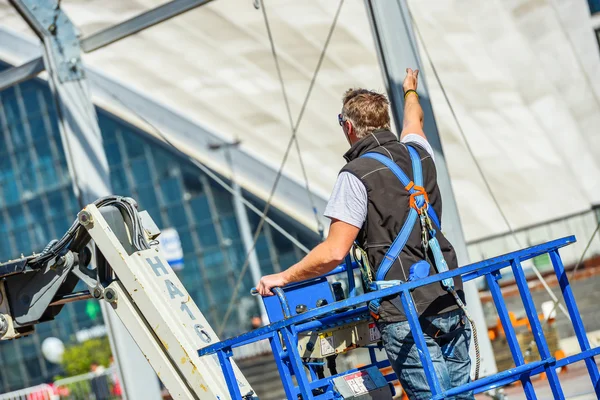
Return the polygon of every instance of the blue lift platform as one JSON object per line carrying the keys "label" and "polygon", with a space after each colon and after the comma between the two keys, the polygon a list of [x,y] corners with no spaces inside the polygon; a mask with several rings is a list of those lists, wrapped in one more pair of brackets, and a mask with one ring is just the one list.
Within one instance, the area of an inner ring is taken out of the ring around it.
{"label": "blue lift platform", "polygon": [[[371,364],[324,377],[316,372],[316,368],[325,364],[307,356],[316,344],[310,340],[301,340],[308,335],[322,340],[328,330],[363,324],[368,326],[370,321],[367,302],[392,295],[400,295],[434,399],[444,399],[470,391],[477,393],[485,392],[520,380],[527,399],[537,399],[531,380],[532,376],[545,373],[555,399],[565,399],[556,369],[580,361],[584,361],[597,397],[600,399],[600,375],[594,357],[600,353],[600,347],[591,347],[558,249],[576,242],[574,235],[472,264],[450,271],[360,295],[354,284],[354,270],[357,266],[348,260],[326,276],[343,274],[348,277],[347,297],[336,302],[335,291],[325,276],[276,290],[277,296],[263,298],[271,324],[230,339],[219,342],[198,351],[200,356],[217,354],[231,395],[233,399],[256,398],[253,394],[241,394],[231,365],[232,349],[265,339],[269,339],[287,399],[390,399],[393,393],[391,382],[397,379],[394,373],[383,376],[378,370],[389,366],[389,362],[376,360],[377,337],[368,345]],[[411,294],[412,289],[461,275],[464,282],[484,276],[487,282],[510,348],[515,367],[445,391],[441,387],[434,370]],[[549,254],[581,351],[577,354],[560,360],[555,359],[550,352],[527,282],[521,262],[543,254]],[[499,284],[502,271],[509,267],[514,276],[541,359],[535,362],[525,363]]]}

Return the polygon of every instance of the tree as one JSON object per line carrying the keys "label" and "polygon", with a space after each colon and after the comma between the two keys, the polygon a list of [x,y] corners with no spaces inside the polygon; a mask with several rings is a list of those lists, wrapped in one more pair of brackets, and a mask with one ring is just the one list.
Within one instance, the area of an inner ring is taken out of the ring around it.
{"label": "tree", "polygon": [[62,366],[68,377],[90,372],[90,367],[93,362],[108,368],[110,356],[112,355],[108,337],[104,336],[105,337],[91,339],[76,345],[67,346],[63,356]]}

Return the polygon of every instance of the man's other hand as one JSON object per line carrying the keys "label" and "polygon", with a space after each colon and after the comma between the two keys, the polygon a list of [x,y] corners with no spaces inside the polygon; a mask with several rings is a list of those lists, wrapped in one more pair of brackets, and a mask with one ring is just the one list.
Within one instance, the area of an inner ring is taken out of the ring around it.
{"label": "man's other hand", "polygon": [[418,76],[419,70],[417,69],[413,70],[409,68],[406,69],[407,74],[404,80],[403,84],[403,88],[404,92],[408,91],[409,90],[417,90],[418,80]]}
{"label": "man's other hand", "polygon": [[277,274],[267,275],[262,277],[259,283],[256,288],[259,293],[263,296],[272,296],[274,293],[270,290],[275,287],[283,287],[288,283],[281,272]]}

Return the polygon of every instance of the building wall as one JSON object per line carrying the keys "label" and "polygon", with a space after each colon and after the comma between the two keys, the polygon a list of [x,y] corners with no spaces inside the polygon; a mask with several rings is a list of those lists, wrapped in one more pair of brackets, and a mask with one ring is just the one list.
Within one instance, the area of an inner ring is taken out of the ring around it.
{"label": "building wall", "polygon": [[[179,153],[105,111],[98,109],[99,122],[110,167],[110,177],[113,193],[133,197],[147,210],[160,228],[174,227],[180,236],[184,253],[184,266],[177,274],[209,321],[216,327],[230,302],[232,289],[238,280],[245,253],[239,232],[231,194],[213,181]],[[79,207],[73,194],[57,123],[57,116],[49,90],[43,81],[33,80],[0,92],[0,238],[0,262],[39,251],[52,239],[62,236],[76,216]],[[48,381],[61,372],[60,367],[46,361],[40,352],[41,342],[48,337],[60,337],[66,344],[76,342],[76,333],[104,324],[94,301],[67,304],[55,321],[37,326],[35,334],[18,340],[0,343],[0,393]],[[303,256],[285,237],[265,224],[256,248],[263,273],[271,273],[286,268]],[[238,312],[233,312],[224,335],[231,335],[248,329],[251,315],[258,313],[256,302],[248,293],[253,284],[248,272],[243,281],[236,307]],[[318,236],[274,210],[268,215],[308,247],[317,243]],[[256,228],[260,217],[248,210],[252,230]],[[244,192],[246,198],[262,209],[265,203]]]}

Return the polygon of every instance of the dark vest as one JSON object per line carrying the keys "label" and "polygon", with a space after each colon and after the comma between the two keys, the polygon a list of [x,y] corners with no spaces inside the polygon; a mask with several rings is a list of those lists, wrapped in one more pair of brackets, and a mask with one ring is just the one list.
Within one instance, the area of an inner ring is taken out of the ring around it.
{"label": "dark vest", "polygon": [[[409,194],[392,172],[376,160],[359,157],[368,152],[377,152],[393,159],[407,175],[410,179],[414,180],[410,156],[406,146],[390,131],[377,131],[354,144],[344,156],[348,163],[342,170],[351,173],[360,179],[366,187],[368,198],[368,210],[366,220],[357,236],[357,242],[366,252],[374,277],[381,261],[389,247],[398,234],[408,215],[409,209]],[[386,280],[408,280],[410,267],[419,260],[428,260],[431,266],[430,275],[435,274],[432,253],[425,254],[421,242],[421,224],[417,221],[402,252],[385,277]],[[418,313],[424,316],[436,315],[459,308],[454,299],[438,282],[413,290],[413,297]],[[435,165],[430,155],[420,146],[412,144],[421,157],[424,187],[428,194],[430,203],[441,220],[442,216],[442,200],[438,186]],[[448,266],[451,270],[459,267],[454,249],[442,232],[438,231],[437,238]],[[383,301],[380,310],[380,318],[384,322],[406,321],[405,315],[388,301]],[[455,279],[456,290],[464,300],[461,277]]]}

